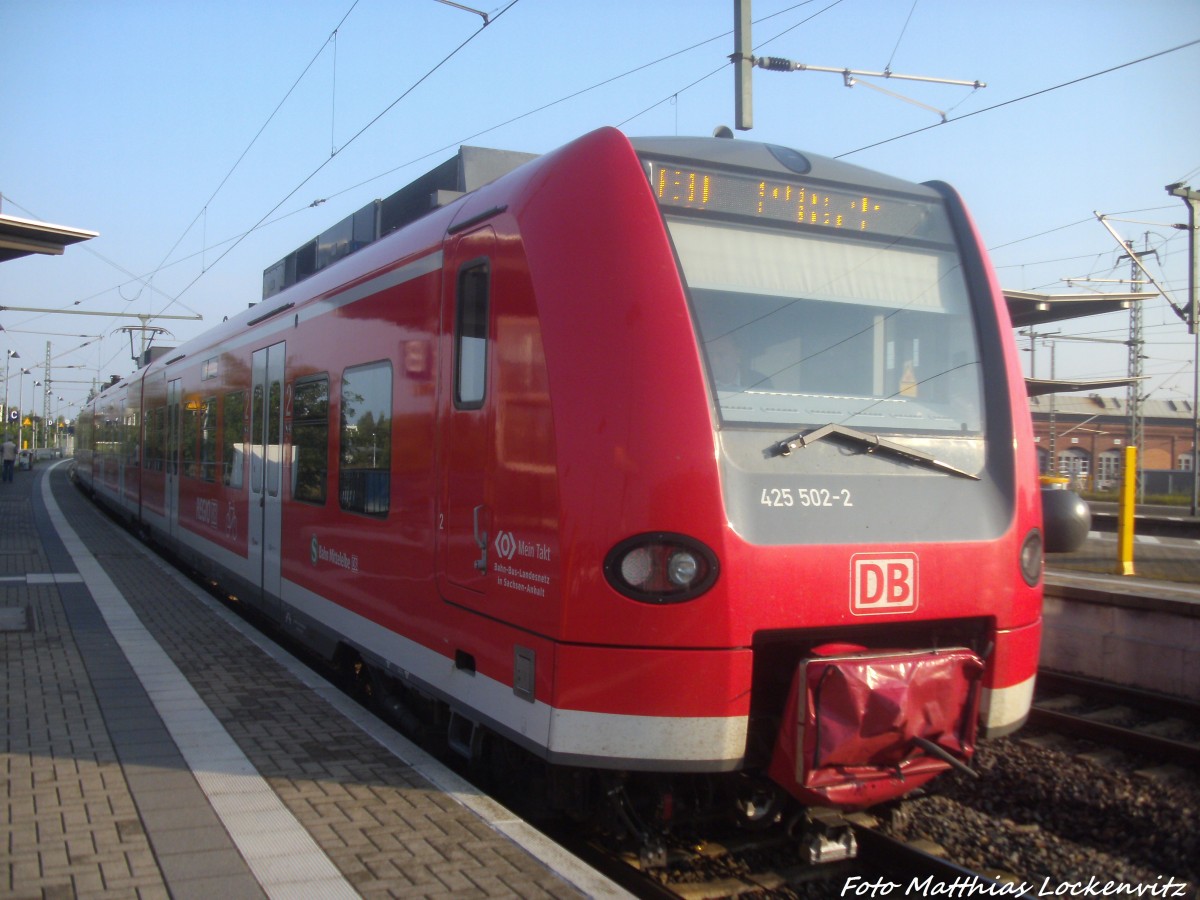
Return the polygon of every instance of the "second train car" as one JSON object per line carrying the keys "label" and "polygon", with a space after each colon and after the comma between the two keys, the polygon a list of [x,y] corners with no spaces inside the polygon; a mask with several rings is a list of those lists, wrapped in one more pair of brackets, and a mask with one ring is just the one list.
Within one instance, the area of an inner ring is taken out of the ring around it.
{"label": "second train car", "polygon": [[534,159],[421,215],[102,390],[79,419],[77,474],[96,497],[310,646],[365,677],[373,694],[414,728],[439,731],[464,755],[515,744],[574,784],[641,786],[578,791],[626,805],[621,815],[663,825],[683,795],[722,797],[747,822],[777,815],[783,805],[859,808],[897,797],[971,758],[977,738],[1019,728],[1031,703],[1041,630],[1041,511],[1030,420],[1006,307],[978,235],[957,193],[942,183],[914,184],[796,150],[736,139],[630,138],[607,127]]}

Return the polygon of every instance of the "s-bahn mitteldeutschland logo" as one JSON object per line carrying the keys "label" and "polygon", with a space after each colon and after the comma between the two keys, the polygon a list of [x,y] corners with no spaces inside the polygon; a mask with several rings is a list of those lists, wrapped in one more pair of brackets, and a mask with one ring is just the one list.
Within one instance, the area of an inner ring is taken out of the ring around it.
{"label": "s-bahn mitteldeutschland logo", "polygon": [[310,547],[310,560],[312,565],[317,566],[319,559],[319,543],[315,532],[312,536]]}
{"label": "s-bahn mitteldeutschland logo", "polygon": [[919,585],[917,555],[913,553],[861,553],[852,555],[850,577],[851,583],[850,612],[857,616],[910,613],[917,609]]}

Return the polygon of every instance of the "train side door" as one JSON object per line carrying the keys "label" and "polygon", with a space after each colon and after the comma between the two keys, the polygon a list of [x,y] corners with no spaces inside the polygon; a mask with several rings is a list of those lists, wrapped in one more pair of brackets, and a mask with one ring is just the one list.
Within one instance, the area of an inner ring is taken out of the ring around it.
{"label": "train side door", "polygon": [[180,431],[181,379],[168,380],[164,443],[164,506],[168,533],[173,538],[177,536],[179,529],[179,503],[180,447],[181,442]]}
{"label": "train side door", "polygon": [[492,511],[490,507],[491,443],[494,404],[490,394],[492,315],[491,303],[495,236],[489,227],[460,237],[450,256],[452,277],[446,279],[447,293],[443,305],[443,333],[450,335],[450,360],[440,412],[442,421],[441,502],[438,517],[438,537],[441,579],[446,599],[475,606],[483,601],[494,560],[489,544],[493,538]]}
{"label": "train side door", "polygon": [[254,352],[252,359],[249,532],[249,559],[252,577],[257,575],[261,587],[263,608],[274,614],[278,614],[281,591],[283,393],[285,343],[281,342]]}

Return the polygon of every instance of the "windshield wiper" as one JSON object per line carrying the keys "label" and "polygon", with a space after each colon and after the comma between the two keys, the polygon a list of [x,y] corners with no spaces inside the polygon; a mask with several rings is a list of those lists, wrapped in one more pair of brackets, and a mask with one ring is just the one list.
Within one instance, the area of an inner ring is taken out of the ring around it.
{"label": "windshield wiper", "polygon": [[929,454],[882,439],[877,435],[859,431],[835,423],[831,423],[807,433],[800,433],[778,442],[775,446],[777,455],[788,456],[796,449],[805,447],[830,436],[840,437],[865,447],[867,453],[880,453],[896,457],[947,473],[974,480],[980,480],[978,476],[937,459]]}

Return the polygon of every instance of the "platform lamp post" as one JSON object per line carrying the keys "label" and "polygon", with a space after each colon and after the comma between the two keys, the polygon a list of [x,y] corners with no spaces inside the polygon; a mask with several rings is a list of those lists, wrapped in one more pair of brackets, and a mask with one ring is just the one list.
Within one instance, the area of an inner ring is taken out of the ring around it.
{"label": "platform lamp post", "polygon": [[18,431],[18,449],[24,449],[23,445],[24,435],[23,416],[20,408],[23,404],[23,375],[31,372],[28,368],[21,367],[19,374],[17,412],[18,414],[16,419]]}
{"label": "platform lamp post", "polygon": [[[54,447],[60,451],[62,447],[62,427],[59,421],[65,418],[62,414],[63,405],[65,401],[61,395],[56,397],[56,409],[53,417],[54,425]],[[46,444],[49,445],[49,439]]]}
{"label": "platform lamp post", "polygon": [[12,359],[20,359],[19,353],[9,348],[6,357],[4,407],[4,430],[6,434],[8,429],[9,409],[9,365]]}
{"label": "platform lamp post", "polygon": [[32,449],[36,449],[38,445],[38,436],[37,425],[34,420],[33,413],[37,409],[36,400],[38,392],[37,388],[41,387],[43,383],[39,380],[35,380],[31,392],[31,413],[30,417],[31,421],[31,434],[30,443]]}

